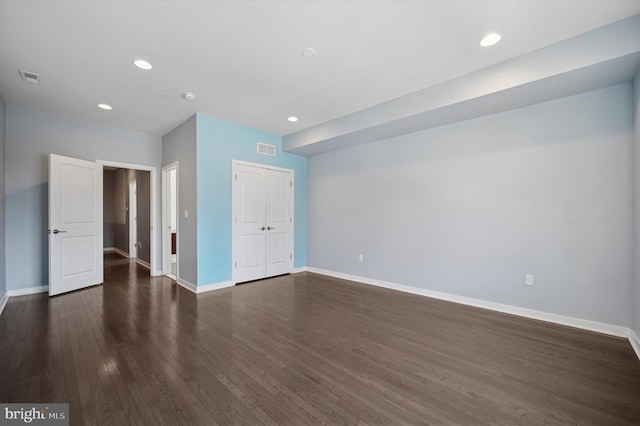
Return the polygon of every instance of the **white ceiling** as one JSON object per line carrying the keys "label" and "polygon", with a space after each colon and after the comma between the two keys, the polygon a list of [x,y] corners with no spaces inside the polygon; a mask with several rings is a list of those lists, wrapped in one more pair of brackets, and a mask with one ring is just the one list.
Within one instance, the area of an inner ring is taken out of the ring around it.
{"label": "white ceiling", "polygon": [[[512,58],[639,13],[640,0],[442,1],[34,1],[0,0],[0,93],[7,104],[97,123],[162,135],[197,111],[202,113],[280,135],[286,135]],[[480,37],[493,30],[503,34],[503,41],[492,48],[479,48]],[[28,85],[20,79],[18,69],[41,74],[41,86]],[[145,58],[155,66],[152,71],[141,71],[131,64],[135,58]],[[301,51],[309,46],[319,51],[315,58],[305,58]],[[184,91],[196,92],[198,99],[190,102],[180,98]],[[102,111],[95,105],[102,102],[112,104],[113,111]],[[287,122],[288,115],[298,115],[298,123]]]}

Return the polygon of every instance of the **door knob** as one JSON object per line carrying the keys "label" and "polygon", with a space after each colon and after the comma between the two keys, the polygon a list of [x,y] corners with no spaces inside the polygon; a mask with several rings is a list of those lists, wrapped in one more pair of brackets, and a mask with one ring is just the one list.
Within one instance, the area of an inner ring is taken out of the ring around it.
{"label": "door knob", "polygon": [[260,228],[259,229],[259,230],[263,230],[263,232],[266,228],[264,226]]}
{"label": "door knob", "polygon": [[53,232],[53,234],[64,233],[68,232],[67,231],[57,230],[59,229],[54,229]]}
{"label": "door knob", "polygon": [[267,229],[268,230],[273,230],[277,228],[273,227],[268,226]]}

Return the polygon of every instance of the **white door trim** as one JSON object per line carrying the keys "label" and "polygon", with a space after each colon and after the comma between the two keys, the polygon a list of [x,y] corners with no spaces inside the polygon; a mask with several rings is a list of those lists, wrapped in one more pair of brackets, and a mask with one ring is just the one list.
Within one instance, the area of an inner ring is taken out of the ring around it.
{"label": "white door trim", "polygon": [[232,160],[232,170],[236,165],[240,165],[259,168],[264,169],[273,170],[291,173],[293,178],[295,175],[295,170],[291,169],[275,166],[264,164],[244,161],[238,160]]}
{"label": "white door trim", "polygon": [[105,166],[144,171],[150,171],[150,190],[151,194],[150,207],[151,218],[150,241],[150,254],[151,266],[150,275],[155,276],[162,276],[161,249],[157,244],[156,231],[158,228],[158,211],[157,204],[158,196],[157,173],[157,167],[102,160],[96,160],[96,162]]}
{"label": "white door trim", "polygon": [[[168,183],[167,179],[169,170],[175,170],[176,176],[176,246],[179,247],[179,240],[180,236],[179,229],[179,215],[178,217],[179,198],[180,194],[178,189],[179,185],[179,163],[177,161],[162,167],[162,251],[162,274],[166,275],[171,272],[171,268],[168,255],[166,251],[171,243],[170,238],[170,233],[168,232],[169,214],[170,203],[167,196]],[[176,250],[176,280],[179,276],[179,250]]]}
{"label": "white door trim", "polygon": [[[138,235],[137,226],[137,178],[128,179],[128,202],[129,206],[128,208],[129,230],[129,258],[135,259],[138,257],[137,248],[137,239]],[[131,188],[135,186],[135,195]]]}

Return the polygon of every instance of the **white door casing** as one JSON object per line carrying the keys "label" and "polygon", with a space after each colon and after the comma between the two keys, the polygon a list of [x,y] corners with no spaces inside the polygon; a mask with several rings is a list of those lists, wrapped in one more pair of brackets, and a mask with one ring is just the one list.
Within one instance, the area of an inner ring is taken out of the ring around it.
{"label": "white door casing", "polygon": [[248,163],[234,161],[233,166],[232,214],[233,240],[233,282],[243,282],[292,272],[293,266],[293,171]]}
{"label": "white door casing", "polygon": [[103,182],[102,165],[93,162],[51,154],[49,174],[49,295],[51,296],[103,283],[103,237],[102,230],[103,210],[102,188]]}
{"label": "white door casing", "polygon": [[133,259],[137,258],[137,250],[138,246],[137,241],[137,181],[133,179],[129,181],[129,213],[128,217],[129,221],[129,257]]}
{"label": "white door casing", "polygon": [[178,200],[179,194],[177,193],[178,187],[178,161],[162,168],[162,218],[163,228],[162,237],[163,243],[162,247],[163,257],[163,275],[172,274],[171,265],[172,261],[176,263],[176,272],[175,277],[179,276],[179,269],[178,254],[174,255],[171,254],[171,236],[172,232],[176,232],[176,245],[179,245],[180,234],[178,229],[179,225],[178,214]]}

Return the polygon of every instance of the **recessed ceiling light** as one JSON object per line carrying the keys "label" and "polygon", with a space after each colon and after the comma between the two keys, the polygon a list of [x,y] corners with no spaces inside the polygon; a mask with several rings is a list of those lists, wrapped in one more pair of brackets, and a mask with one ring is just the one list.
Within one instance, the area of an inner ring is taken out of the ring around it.
{"label": "recessed ceiling light", "polygon": [[303,56],[308,57],[314,57],[318,54],[316,50],[312,48],[305,48],[303,51]]}
{"label": "recessed ceiling light", "polygon": [[487,34],[480,42],[481,47],[487,47],[492,46],[499,42],[501,38],[501,35],[496,33],[489,33],[491,34]]}
{"label": "recessed ceiling light", "polygon": [[152,65],[148,62],[142,59],[138,59],[134,61],[134,65],[141,69],[145,70],[149,70],[152,69]]}
{"label": "recessed ceiling light", "polygon": [[101,103],[97,105],[100,108],[104,110],[112,110],[112,106],[108,105],[110,104]]}
{"label": "recessed ceiling light", "polygon": [[293,122],[297,122],[298,120],[299,119],[295,116],[290,116],[289,118],[288,116],[288,121]]}

